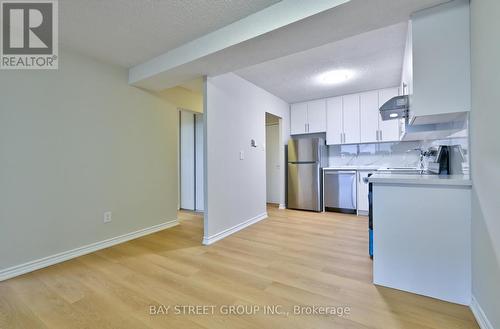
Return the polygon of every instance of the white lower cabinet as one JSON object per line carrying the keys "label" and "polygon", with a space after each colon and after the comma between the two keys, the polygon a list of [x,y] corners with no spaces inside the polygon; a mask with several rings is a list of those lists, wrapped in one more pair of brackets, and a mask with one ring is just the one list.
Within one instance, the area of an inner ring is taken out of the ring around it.
{"label": "white lower cabinet", "polygon": [[407,183],[399,183],[395,177],[391,184],[390,180],[373,183],[373,261],[373,280],[374,284],[414,293],[464,305],[470,305],[471,295],[471,187],[458,185],[431,184],[411,180]]}
{"label": "white lower cabinet", "polygon": [[360,214],[364,215],[368,214],[369,209],[368,194],[368,183],[364,183],[364,178],[367,178],[369,174],[375,172],[373,171],[358,171],[357,174],[357,189],[358,193],[357,198],[357,205],[358,214]]}

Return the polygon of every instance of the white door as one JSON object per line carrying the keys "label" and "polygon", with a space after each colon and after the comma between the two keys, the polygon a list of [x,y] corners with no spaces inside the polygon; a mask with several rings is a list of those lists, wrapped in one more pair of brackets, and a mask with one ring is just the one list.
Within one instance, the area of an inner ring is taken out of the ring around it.
{"label": "white door", "polygon": [[357,208],[358,212],[360,211],[364,212],[368,212],[369,208],[368,195],[368,183],[364,182],[363,178],[368,177],[369,171],[358,171],[358,189],[357,187],[358,195],[358,199]]}
{"label": "white door", "polygon": [[341,144],[342,140],[341,136],[343,132],[342,107],[342,97],[335,97],[327,99],[327,127],[326,134],[327,144],[330,145]]}
{"label": "white door", "polygon": [[343,96],[343,117],[344,139],[343,144],[349,144],[360,143],[360,99],[359,94],[354,94],[352,95]]}
{"label": "white door", "polygon": [[307,117],[308,121],[307,132],[310,133],[318,133],[326,131],[326,100],[324,99],[308,102],[308,112]]}
{"label": "white door", "polygon": [[[400,141],[400,120],[398,119],[383,121],[379,113],[379,125],[381,141]],[[379,108],[387,101],[392,98],[399,95],[399,90],[396,86],[395,88],[384,89],[379,91]]]}
{"label": "white door", "polygon": [[204,120],[202,114],[196,114],[195,117],[195,205],[196,211],[204,211],[204,178],[204,164],[203,160],[204,146]]}
{"label": "white door", "polygon": [[180,189],[180,206],[182,209],[195,210],[195,126],[194,113],[182,111],[180,113]]}
{"label": "white door", "polygon": [[362,143],[378,142],[379,118],[379,95],[378,91],[369,91],[371,92],[361,93],[360,96],[360,138]]}
{"label": "white door", "polygon": [[308,114],[307,107],[307,103],[299,103],[295,104],[292,104],[290,110],[290,126],[291,124],[290,130],[292,135],[297,134],[302,134],[307,133],[307,124],[308,120],[307,115]]}
{"label": "white door", "polygon": [[267,202],[270,203],[280,204],[280,172],[281,166],[279,158],[280,151],[279,138],[279,125],[277,124],[266,126],[266,180]]}

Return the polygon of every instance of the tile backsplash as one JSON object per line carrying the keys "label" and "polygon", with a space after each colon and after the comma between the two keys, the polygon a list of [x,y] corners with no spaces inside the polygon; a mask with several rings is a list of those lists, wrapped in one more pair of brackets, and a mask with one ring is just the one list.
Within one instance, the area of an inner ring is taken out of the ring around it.
{"label": "tile backsplash", "polygon": [[366,166],[389,167],[418,167],[420,152],[415,150],[420,148],[427,149],[432,146],[445,145],[461,145],[465,156],[463,167],[467,171],[469,162],[468,149],[469,147],[468,138],[458,138],[428,141],[405,141],[390,143],[356,144],[350,145],[335,145],[329,146],[329,167],[340,166]]}

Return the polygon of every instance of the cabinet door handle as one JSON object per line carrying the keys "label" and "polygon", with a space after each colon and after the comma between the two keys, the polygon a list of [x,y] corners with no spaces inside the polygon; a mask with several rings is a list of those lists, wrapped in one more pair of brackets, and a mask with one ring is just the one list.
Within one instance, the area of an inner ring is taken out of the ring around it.
{"label": "cabinet door handle", "polygon": [[379,133],[378,129],[376,132],[376,139],[378,142],[379,138],[378,136],[380,135],[378,135]]}
{"label": "cabinet door handle", "polygon": [[307,132],[310,132],[310,125],[308,122],[307,127]]}
{"label": "cabinet door handle", "polygon": [[383,139],[382,134],[382,130],[379,130],[380,134],[380,141],[384,140]]}
{"label": "cabinet door handle", "polygon": [[307,132],[307,123],[305,123],[304,126],[305,126],[304,131]]}

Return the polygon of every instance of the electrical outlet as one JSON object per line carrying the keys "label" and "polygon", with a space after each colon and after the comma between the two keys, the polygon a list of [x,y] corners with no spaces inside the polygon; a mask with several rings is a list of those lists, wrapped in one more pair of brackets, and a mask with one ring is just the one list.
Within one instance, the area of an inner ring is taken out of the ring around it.
{"label": "electrical outlet", "polygon": [[103,217],[103,221],[104,223],[108,223],[112,221],[112,212],[110,211],[105,211]]}
{"label": "electrical outlet", "polygon": [[244,151],[240,151],[239,154],[239,156],[240,160],[244,160]]}

